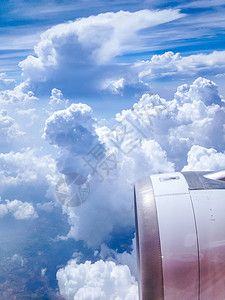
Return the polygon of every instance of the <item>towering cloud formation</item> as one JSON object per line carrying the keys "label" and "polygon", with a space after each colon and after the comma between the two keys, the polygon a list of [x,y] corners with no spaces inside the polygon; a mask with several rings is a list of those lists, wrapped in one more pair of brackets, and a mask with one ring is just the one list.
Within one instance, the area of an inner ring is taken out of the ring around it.
{"label": "towering cloud formation", "polygon": [[[118,56],[133,52],[144,48],[147,44],[141,30],[153,27],[160,24],[173,21],[185,16],[177,10],[163,10],[157,11],[141,10],[133,13],[124,11],[105,13],[75,20],[75,21],[55,26],[44,32],[41,36],[41,40],[34,48],[35,56],[29,56],[23,61],[19,63],[24,75],[29,81],[30,88],[39,93],[47,93],[54,88],[63,90],[68,94],[87,96],[103,90],[115,94],[122,94],[126,92],[148,91],[151,78],[160,78],[160,77],[181,75],[189,77],[195,74],[199,76],[203,73],[224,75],[225,66],[224,61],[225,51],[215,51],[209,54],[199,53],[184,57],[177,53],[169,52],[159,55],[153,55],[151,59],[133,63],[122,64],[118,62],[113,64]],[[2,74],[2,82],[7,81]]]}
{"label": "towering cloud formation", "polygon": [[[93,118],[91,108],[83,104],[72,104],[68,109],[53,113],[46,122],[44,138],[52,144],[56,145],[62,149],[61,155],[58,160],[58,167],[62,173],[67,174],[72,172],[81,174],[87,177],[90,185],[90,195],[87,201],[80,207],[64,207],[65,211],[68,213],[71,229],[68,236],[83,240],[90,246],[95,247],[99,247],[103,241],[108,241],[113,231],[118,229],[125,230],[133,225],[133,216],[132,185],[135,180],[142,176],[142,172],[150,172],[169,171],[173,170],[173,165],[167,161],[166,154],[161,148],[159,144],[153,140],[146,140],[134,126],[133,136],[129,137],[134,145],[130,150],[130,145],[128,140],[120,147],[110,144],[111,138],[116,132],[116,127],[112,130],[105,127],[97,127],[97,121]],[[118,122],[117,126],[123,123]],[[124,145],[126,149],[121,149]],[[122,152],[127,151],[127,155]],[[108,134],[104,134],[107,130]]]}
{"label": "towering cloud formation", "polygon": [[[131,52],[141,47],[143,42],[140,36],[140,30],[151,27],[177,19],[183,16],[178,10],[164,10],[158,11],[142,10],[133,13],[122,11],[115,13],[111,12],[79,19],[75,21],[55,26],[45,32],[41,36],[41,40],[35,48],[35,52],[36,56],[29,56],[19,64],[22,69],[25,76],[30,80],[33,87],[52,88],[56,87],[67,91],[71,91],[85,95],[99,89],[106,88],[109,83],[104,83],[113,80],[119,80],[128,68],[124,65],[119,65],[112,67],[111,62],[116,56]],[[115,78],[115,67],[116,73],[119,78]],[[109,78],[104,78],[107,72]],[[88,81],[88,90],[85,86]],[[139,81],[138,76],[134,81]]]}

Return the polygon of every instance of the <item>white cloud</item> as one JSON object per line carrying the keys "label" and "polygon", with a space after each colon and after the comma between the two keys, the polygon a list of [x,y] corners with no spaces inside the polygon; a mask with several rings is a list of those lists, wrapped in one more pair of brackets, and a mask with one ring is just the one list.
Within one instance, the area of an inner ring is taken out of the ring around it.
{"label": "white cloud", "polygon": [[[111,131],[105,128],[98,128],[98,122],[93,118],[91,108],[83,104],[72,104],[68,109],[53,113],[46,122],[44,138],[52,144],[61,147],[62,151],[57,163],[58,168],[63,174],[72,173],[80,173],[89,178],[90,191],[90,195],[86,202],[80,206],[75,208],[71,207],[64,207],[64,212],[68,213],[71,228],[67,236],[80,240],[84,240],[88,246],[97,247],[110,238],[110,234],[116,229],[125,230],[134,225],[133,212],[133,184],[137,179],[150,172],[154,173],[160,171],[164,172],[173,170],[173,164],[167,161],[166,154],[161,148],[159,144],[153,140],[140,140],[140,147],[135,147],[129,156],[125,155],[116,147],[110,144],[110,139],[105,133],[106,131],[114,134],[116,130]],[[101,157],[101,163],[98,165],[99,153]],[[137,132],[133,139],[136,139],[139,133]],[[105,212],[99,215],[99,211]],[[92,159],[91,164],[87,162]],[[90,165],[94,163],[94,168]],[[102,168],[99,166],[102,162]]]}
{"label": "white cloud", "polygon": [[[72,39],[72,44],[79,44],[94,57],[93,59],[100,63],[105,62],[116,56],[133,49],[133,38],[138,38],[137,34],[140,30],[177,19],[183,16],[178,10],[160,10],[156,11],[144,10],[133,12],[133,13],[124,11],[103,13],[96,16],[91,16],[87,18],[82,18],[72,22],[55,26],[43,33],[41,37],[41,41],[35,48],[35,53],[37,54],[39,62],[43,62],[43,66],[51,66],[57,63],[56,58],[57,54],[60,54],[58,47],[66,46],[66,42],[69,44],[68,38]],[[22,67],[25,66],[25,63],[21,63]],[[47,58],[46,54],[50,55]]]}
{"label": "white cloud", "polygon": [[4,73],[0,73],[0,90],[3,90],[9,88],[13,88],[15,85],[15,80],[13,79],[7,78],[6,74]]}
{"label": "white cloud", "polygon": [[[182,5],[182,8],[205,8],[210,7],[211,9],[212,5],[212,2],[209,0],[195,0],[193,1],[193,0],[187,3]],[[222,6],[224,5],[224,1],[222,0],[215,0],[213,3],[213,7],[218,6]]]}
{"label": "white cloud", "polygon": [[55,161],[51,157],[47,155],[43,156],[37,154],[33,149],[28,148],[20,152],[0,153],[0,184],[1,190],[9,186],[14,186],[23,183],[33,183],[38,182],[38,184],[42,184],[47,182],[50,183],[54,181],[55,171]]}
{"label": "white cloud", "polygon": [[[34,140],[34,136],[38,133],[38,129],[40,132],[42,129],[40,126],[46,117],[43,112],[43,110],[40,106],[38,99],[31,90],[28,81],[25,81],[14,87],[14,89],[8,89],[0,92],[0,103],[1,107],[5,109],[12,118],[15,119],[20,126],[20,131],[18,125],[14,123],[14,128],[18,128],[17,129],[18,134],[24,134],[24,138],[14,143],[14,147],[11,148],[11,150],[19,150],[22,145],[24,146],[31,145],[31,140]],[[0,125],[0,132],[1,130],[1,123]],[[30,135],[31,131],[33,133]]]}
{"label": "white cloud", "polygon": [[95,121],[92,115],[92,110],[89,106],[85,104],[80,103],[78,104],[73,104],[69,107],[67,109],[54,112],[46,121],[44,131],[43,138],[47,140],[50,144],[70,150],[78,154],[83,153],[84,149],[88,149],[92,147],[97,140],[96,139],[95,131],[94,127]]}
{"label": "white cloud", "polygon": [[178,170],[184,166],[187,152],[190,150],[191,146],[195,144],[206,147],[216,147],[217,150],[223,151],[224,146],[224,123],[225,111],[223,98],[218,94],[218,90],[215,83],[204,78],[198,78],[190,85],[184,84],[178,88],[173,100],[167,101],[161,98],[157,95],[151,95],[147,94],[143,95],[139,103],[135,105],[133,110],[128,110],[117,116],[118,119],[129,117],[135,125],[143,131],[147,137],[155,140],[165,150],[168,157],[175,163]]}
{"label": "white cloud", "polygon": [[212,148],[208,149],[194,144],[188,153],[188,157],[187,160],[188,164],[183,168],[183,171],[218,171],[222,169],[225,169],[225,153],[217,152],[216,150]]}
{"label": "white cloud", "polygon": [[61,295],[68,300],[114,300],[138,300],[138,294],[137,283],[131,275],[128,267],[124,265],[117,265],[111,261],[107,261],[105,262],[101,260],[94,263],[87,261],[83,264],[77,264],[76,260],[70,260],[65,268],[61,269],[57,272],[57,277]]}
{"label": "white cloud", "polygon": [[136,127],[142,130],[148,139],[153,139],[165,150],[168,157],[175,163],[178,170],[185,164],[185,158],[192,145],[197,144],[206,147],[216,147],[218,151],[223,151],[224,135],[224,123],[225,111],[223,98],[218,94],[218,90],[215,83],[204,78],[198,78],[190,85],[184,84],[178,88],[173,100],[167,101],[161,98],[157,95],[144,94],[138,103],[134,105],[133,110],[127,110],[117,115],[117,120],[121,120],[128,117]]}
{"label": "white cloud", "polygon": [[216,84],[214,82],[204,78],[200,77],[194,81],[192,85],[189,86],[185,84],[179,87],[178,88],[176,93],[175,94],[175,99],[184,103],[184,102],[188,102],[198,100],[202,101],[205,105],[218,104],[223,104],[222,101],[224,102],[224,99],[218,93],[218,88]]}
{"label": "white cloud", "polygon": [[69,107],[69,100],[66,100],[63,95],[61,90],[54,88],[53,90],[52,88],[49,104],[51,108],[51,110],[55,110],[54,111],[66,108],[68,105]]}
{"label": "white cloud", "polygon": [[114,94],[122,94],[122,92],[124,88],[125,84],[125,79],[123,78],[121,78],[117,80],[107,80],[107,81],[103,83],[102,89],[105,90],[109,90]]}
{"label": "white cloud", "polygon": [[48,202],[42,203],[37,203],[37,208],[46,212],[51,213],[53,210],[55,206],[55,203],[52,201]]}
{"label": "white cloud", "polygon": [[18,85],[12,90],[5,90],[0,92],[0,103],[4,104],[11,103],[27,103],[37,99],[34,95],[34,94],[30,89],[29,83],[30,82],[26,81]]}
{"label": "white cloud", "polygon": [[0,136],[1,142],[6,141],[7,141],[7,139],[15,138],[16,137],[23,134],[18,128],[18,126],[15,122],[14,119],[9,116],[8,115],[6,110],[0,110]]}
{"label": "white cloud", "polygon": [[205,54],[201,53],[183,57],[178,53],[174,53],[172,51],[163,53],[162,55],[153,55],[150,61],[142,61],[135,64],[135,68],[138,70],[139,76],[141,80],[150,80],[151,78],[155,78],[167,76],[182,75],[187,75],[192,76],[201,72],[201,71],[208,72],[212,72],[212,71],[223,74],[225,69],[225,51],[215,51],[209,54]]}
{"label": "white cloud", "polygon": [[179,86],[175,95],[174,100],[168,102],[168,106],[171,111],[171,118],[173,123],[169,128],[169,143],[171,147],[172,156],[184,157],[184,153],[187,153],[192,145],[198,145],[206,147],[215,147],[219,150],[223,150],[224,136],[224,119],[225,115],[224,106],[224,101],[218,93],[217,86],[212,81],[202,78],[197,78],[191,86],[185,85]]}
{"label": "white cloud", "polygon": [[[127,65],[123,72],[116,75],[112,78],[103,80],[101,89],[110,91],[113,94],[118,94],[123,95],[125,90],[132,89],[137,92],[146,92],[150,91],[151,84],[151,80],[166,77],[177,78],[181,76],[190,78],[195,75],[198,76],[202,74],[216,75],[217,78],[222,77],[225,71],[225,51],[215,51],[209,54],[203,54],[203,53],[191,55],[184,57],[177,53],[170,51],[160,55],[153,55],[151,60],[142,61]],[[205,97],[207,93],[205,90]]]}
{"label": "white cloud", "polygon": [[37,218],[38,216],[32,204],[27,202],[22,202],[18,200],[8,201],[10,200],[5,200],[5,203],[0,202],[0,217],[3,217],[8,214],[12,214],[14,217],[14,218],[19,220],[32,219]]}
{"label": "white cloud", "polygon": [[[23,61],[19,65],[22,69],[25,76],[29,79],[34,86],[38,83],[38,90],[42,87],[45,93],[47,89],[55,87],[66,91],[70,90],[83,93],[87,93],[97,89],[101,89],[105,84],[105,79],[110,82],[111,80],[117,81],[124,76],[115,79],[115,67],[117,76],[122,73],[126,72],[126,66],[120,65],[112,67],[111,62],[116,56],[131,52],[138,48],[142,47],[144,43],[140,37],[141,35],[140,30],[175,20],[184,16],[177,10],[173,10],[169,9],[156,11],[144,10],[133,12],[120,11],[116,13],[110,12],[84,18],[78,19],[72,22],[55,26],[44,32],[41,36],[41,41],[36,45],[34,49],[36,56],[29,56]],[[109,78],[105,78],[106,71]],[[88,90],[86,84],[88,81]]]}
{"label": "white cloud", "polygon": [[18,125],[13,118],[9,116],[6,110],[4,110],[0,109],[0,143],[1,151],[6,151],[6,150],[11,143],[18,142],[19,138],[24,135],[24,132],[21,131]]}
{"label": "white cloud", "polygon": [[0,203],[0,218],[1,218],[8,214],[9,211],[7,205],[3,204]]}

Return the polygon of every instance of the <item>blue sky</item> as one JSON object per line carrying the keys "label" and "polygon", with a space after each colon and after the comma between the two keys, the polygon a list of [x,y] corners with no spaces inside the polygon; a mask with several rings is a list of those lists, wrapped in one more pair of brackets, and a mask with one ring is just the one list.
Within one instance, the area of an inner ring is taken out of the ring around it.
{"label": "blue sky", "polygon": [[[195,0],[191,1],[88,1],[11,1],[0,2],[0,187],[1,265],[0,285],[8,299],[24,291],[52,299],[89,299],[99,300],[108,299],[137,300],[137,280],[133,202],[133,185],[139,178],[156,173],[186,170],[216,170],[225,168],[225,154],[224,150],[225,132],[224,126],[225,112],[225,76],[224,21],[225,5],[224,1]],[[123,280],[118,288],[117,277],[111,275],[115,273]],[[17,283],[17,276],[24,278],[20,288]],[[83,205],[76,206],[78,199]],[[20,267],[19,273],[15,272],[16,267]],[[26,280],[27,273],[31,279]],[[8,236],[15,237],[15,241]]]}

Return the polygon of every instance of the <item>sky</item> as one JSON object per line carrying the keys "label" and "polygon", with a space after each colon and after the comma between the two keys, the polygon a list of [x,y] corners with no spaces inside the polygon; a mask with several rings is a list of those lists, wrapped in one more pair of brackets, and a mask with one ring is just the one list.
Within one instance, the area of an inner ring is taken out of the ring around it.
{"label": "sky", "polygon": [[223,0],[159,1],[105,1],[101,0],[65,1],[23,1],[7,0],[0,2],[0,191],[1,260],[0,289],[3,299],[33,297],[39,299],[74,299],[78,300],[137,299],[137,280],[133,196],[133,185],[139,178],[163,172],[198,170],[220,170],[225,168],[224,137],[225,103],[225,73],[224,20],[225,4]]}

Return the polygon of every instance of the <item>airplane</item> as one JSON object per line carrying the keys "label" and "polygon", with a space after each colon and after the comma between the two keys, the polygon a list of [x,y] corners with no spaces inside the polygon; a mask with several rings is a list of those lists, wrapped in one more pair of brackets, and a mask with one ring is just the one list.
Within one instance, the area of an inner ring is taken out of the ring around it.
{"label": "airplane", "polygon": [[190,171],[159,174],[146,177],[140,180],[135,184],[134,193],[135,219],[137,251],[138,278],[139,300],[225,300],[225,171],[215,172],[194,172]]}

